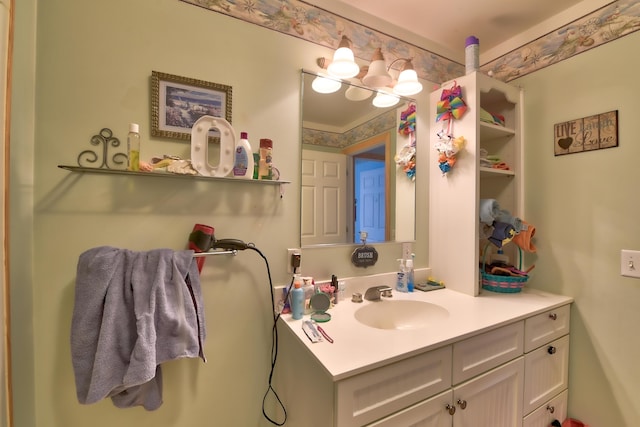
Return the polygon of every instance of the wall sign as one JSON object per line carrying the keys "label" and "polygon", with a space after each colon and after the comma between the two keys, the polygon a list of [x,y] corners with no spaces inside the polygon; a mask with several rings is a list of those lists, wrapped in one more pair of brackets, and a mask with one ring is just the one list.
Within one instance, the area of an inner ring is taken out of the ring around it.
{"label": "wall sign", "polygon": [[566,122],[560,123],[554,125],[554,154],[557,156],[614,147],[618,146],[618,110],[608,112]]}
{"label": "wall sign", "polygon": [[378,259],[378,252],[374,247],[368,246],[363,245],[363,246],[358,247],[353,251],[351,259],[353,265],[357,267],[367,268],[367,267],[375,265]]}

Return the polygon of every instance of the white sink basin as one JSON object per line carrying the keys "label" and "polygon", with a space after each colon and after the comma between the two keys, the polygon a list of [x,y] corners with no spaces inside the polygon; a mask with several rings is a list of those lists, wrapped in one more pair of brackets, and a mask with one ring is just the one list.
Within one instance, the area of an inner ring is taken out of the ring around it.
{"label": "white sink basin", "polygon": [[422,301],[402,300],[393,300],[383,299],[380,301],[372,302],[356,310],[354,316],[361,323],[368,326],[379,329],[411,330],[416,329],[426,328],[432,325],[435,320],[442,320],[449,317],[449,312],[441,306]]}

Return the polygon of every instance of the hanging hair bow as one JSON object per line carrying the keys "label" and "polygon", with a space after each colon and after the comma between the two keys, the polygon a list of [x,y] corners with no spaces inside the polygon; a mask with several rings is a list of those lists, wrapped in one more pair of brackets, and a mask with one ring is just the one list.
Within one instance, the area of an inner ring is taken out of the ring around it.
{"label": "hanging hair bow", "polygon": [[464,114],[468,108],[465,103],[462,97],[462,90],[455,80],[451,89],[443,89],[441,96],[441,100],[437,103],[436,110],[436,121],[445,120],[460,119]]}
{"label": "hanging hair bow", "polygon": [[404,135],[409,135],[415,132],[416,124],[416,104],[411,103],[406,110],[402,112],[400,117],[401,121],[398,127],[398,133]]}

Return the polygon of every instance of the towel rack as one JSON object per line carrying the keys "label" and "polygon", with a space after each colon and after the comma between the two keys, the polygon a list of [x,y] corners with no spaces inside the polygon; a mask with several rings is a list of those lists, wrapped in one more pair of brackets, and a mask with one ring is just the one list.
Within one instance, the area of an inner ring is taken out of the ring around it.
{"label": "towel rack", "polygon": [[194,253],[193,257],[203,257],[213,255],[231,255],[236,256],[238,251],[236,250],[212,250],[214,251],[198,252]]}

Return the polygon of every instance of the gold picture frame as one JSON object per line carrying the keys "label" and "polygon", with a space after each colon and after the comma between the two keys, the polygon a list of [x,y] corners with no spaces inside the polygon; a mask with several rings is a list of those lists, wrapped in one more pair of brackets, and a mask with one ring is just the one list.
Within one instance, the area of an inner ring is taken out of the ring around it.
{"label": "gold picture frame", "polygon": [[[151,82],[151,136],[171,138],[190,141],[191,137],[191,129],[196,120],[204,115],[208,115],[225,119],[231,124],[232,112],[232,86],[225,85],[154,71],[152,71]],[[219,132],[211,129],[211,137],[214,141],[219,139]]]}

